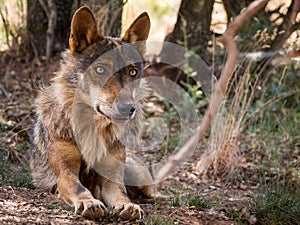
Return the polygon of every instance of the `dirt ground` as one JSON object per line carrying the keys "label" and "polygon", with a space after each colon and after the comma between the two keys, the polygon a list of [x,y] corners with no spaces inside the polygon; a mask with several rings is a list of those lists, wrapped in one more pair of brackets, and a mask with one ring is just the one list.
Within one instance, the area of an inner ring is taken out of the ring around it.
{"label": "dirt ground", "polygon": [[99,221],[94,221],[86,220],[78,216],[73,214],[73,208],[67,205],[55,195],[45,191],[12,186],[6,186],[0,187],[0,224],[184,224],[221,225],[238,224],[235,220],[231,219],[228,215],[229,210],[241,211],[246,209],[248,200],[252,190],[243,186],[220,186],[212,184],[204,184],[199,182],[198,179],[193,179],[193,173],[188,173],[184,168],[172,177],[167,179],[163,184],[162,192],[167,193],[174,198],[176,198],[176,192],[172,196],[172,192],[179,191],[181,196],[186,195],[189,191],[194,190],[210,202],[212,208],[205,208],[181,206],[171,206],[171,201],[149,204],[140,204],[145,212],[145,219],[139,222],[119,221],[115,219],[111,219]]}
{"label": "dirt ground", "polygon": [[[99,221],[92,221],[81,218],[73,213],[73,208],[69,206],[55,195],[41,190],[12,186],[4,186],[0,187],[0,224],[182,224],[223,225],[238,224],[235,218],[231,218],[231,214],[235,212],[237,213],[244,212],[244,217],[251,220],[251,215],[247,215],[247,208],[250,195],[257,188],[244,185],[234,185],[230,183],[222,184],[217,182],[213,183],[211,182],[206,184],[199,180],[193,166],[196,165],[190,162],[197,158],[196,154],[190,161],[182,166],[180,170],[164,182],[158,190],[174,199],[169,201],[146,204],[140,204],[145,213],[145,220],[135,222],[123,221],[119,221],[116,219],[110,219]],[[180,206],[172,206],[177,198],[184,199],[190,193],[199,194],[211,207],[201,207],[178,205]]]}
{"label": "dirt ground", "polygon": [[[72,208],[68,206],[62,201],[55,196],[39,190],[32,190],[25,188],[21,188],[9,186],[0,187],[0,223],[3,224],[144,224],[141,222],[133,222],[125,221],[121,222],[116,220],[104,221],[94,221],[86,220],[78,216],[74,215]],[[145,219],[147,221],[158,216],[176,224],[221,224],[223,225],[236,224],[225,216],[219,215],[215,212],[206,212],[190,208],[174,208],[167,204],[141,204],[146,214]]]}

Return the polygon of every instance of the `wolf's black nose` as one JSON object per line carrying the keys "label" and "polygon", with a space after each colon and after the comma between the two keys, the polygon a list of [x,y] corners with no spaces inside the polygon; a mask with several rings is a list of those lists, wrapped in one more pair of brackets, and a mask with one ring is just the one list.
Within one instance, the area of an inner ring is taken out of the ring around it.
{"label": "wolf's black nose", "polygon": [[134,104],[122,103],[118,103],[117,106],[118,111],[122,116],[127,117],[128,117],[129,115],[130,119],[134,118],[136,110],[136,105]]}

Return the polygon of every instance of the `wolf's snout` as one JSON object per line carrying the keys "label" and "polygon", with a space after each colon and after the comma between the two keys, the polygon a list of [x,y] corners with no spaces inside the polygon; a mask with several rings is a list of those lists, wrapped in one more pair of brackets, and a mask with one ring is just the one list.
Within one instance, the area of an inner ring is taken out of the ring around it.
{"label": "wolf's snout", "polygon": [[122,116],[127,117],[129,116],[130,119],[133,119],[135,115],[136,109],[136,104],[120,103],[118,103],[117,106],[118,111]]}

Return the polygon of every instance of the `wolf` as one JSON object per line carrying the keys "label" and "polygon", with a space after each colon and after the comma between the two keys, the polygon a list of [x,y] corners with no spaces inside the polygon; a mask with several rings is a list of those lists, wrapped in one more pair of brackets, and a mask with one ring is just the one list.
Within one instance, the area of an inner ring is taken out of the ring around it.
{"label": "wolf", "polygon": [[[123,37],[117,38],[102,36],[97,27],[96,19],[88,6],[83,6],[74,13],[71,24],[69,47],[63,54],[59,69],[51,80],[50,85],[41,88],[35,102],[35,111],[36,117],[33,129],[33,151],[30,162],[31,172],[34,184],[38,187],[54,191],[67,203],[75,208],[75,213],[91,219],[101,218],[111,213],[125,220],[134,220],[143,218],[144,213],[138,204],[132,203],[131,199],[141,195],[150,199],[155,197],[155,187],[151,184],[152,176],[147,169],[134,169],[136,165],[143,165],[142,161],[130,153],[126,153],[126,135],[142,118],[142,103],[147,94],[147,88],[145,83],[141,81],[143,74],[143,64],[142,59],[145,52],[145,42],[148,38],[150,27],[150,19],[146,12],[142,13],[129,27]],[[130,189],[130,185],[125,185],[125,180],[147,184]],[[121,47],[132,43],[138,44],[125,49]]]}

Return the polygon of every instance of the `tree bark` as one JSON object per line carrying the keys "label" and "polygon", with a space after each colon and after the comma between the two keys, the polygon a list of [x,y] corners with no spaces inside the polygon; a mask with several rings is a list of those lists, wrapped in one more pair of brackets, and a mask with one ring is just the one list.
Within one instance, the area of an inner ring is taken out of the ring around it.
{"label": "tree bark", "polygon": [[[53,0],[52,10],[49,10],[49,0],[27,0],[27,29],[30,39],[37,50],[38,56],[46,55],[46,59],[49,59],[54,52],[59,52],[68,47],[68,43],[71,20],[73,12],[82,5],[85,4],[89,6],[95,14],[96,20],[98,21],[98,25],[103,35],[119,36],[121,31],[121,18],[123,2],[122,0],[88,0],[84,1],[76,0]],[[30,50],[26,50],[26,54],[29,54],[29,60],[37,54]],[[51,45],[49,49],[47,46],[47,43]],[[55,7],[57,15],[53,9]],[[48,48],[49,53],[45,51]],[[43,3],[45,3],[43,8]]]}
{"label": "tree bark", "polygon": [[[210,30],[212,9],[213,9],[214,0],[182,0],[177,19],[173,32],[166,37],[164,41],[182,45],[185,48],[177,48],[175,52],[172,45],[165,43],[159,57],[161,62],[167,62],[173,65],[178,65],[174,67],[167,66],[163,63],[152,64],[152,68],[158,68],[161,72],[163,76],[180,84],[182,81],[193,85],[196,84],[195,79],[191,78],[189,70],[199,71],[199,59],[194,56],[199,56],[207,65],[212,60],[207,50],[208,42],[211,38],[211,34]],[[202,79],[203,83],[209,82],[211,85],[211,71],[205,70],[202,75]],[[190,51],[195,54],[190,55]],[[145,69],[146,74],[147,76],[148,71]],[[200,77],[200,74],[195,75]],[[151,74],[150,70],[149,74]]]}
{"label": "tree bark", "polygon": [[39,2],[45,12],[47,16],[48,23],[46,35],[46,62],[48,63],[52,55],[53,46],[54,42],[55,35],[55,31],[57,20],[57,11],[54,0],[49,0],[46,2],[43,0],[39,0]]}
{"label": "tree bark", "polygon": [[121,30],[121,22],[122,10],[123,6],[127,1],[119,0],[92,0],[90,5],[92,10],[95,14],[98,25],[103,36],[111,36],[116,37],[120,36]]}
{"label": "tree bark", "polygon": [[211,21],[211,15],[213,7],[214,1],[212,0],[182,0],[177,19],[173,32],[167,36],[165,40],[171,42],[180,44],[189,49],[193,51],[201,57],[205,57],[206,53],[206,49],[209,41],[211,37],[210,27]]}
{"label": "tree bark", "polygon": [[[72,9],[75,0],[66,0],[62,1],[58,0],[54,0],[57,15],[52,14],[49,21],[46,12],[41,5],[39,0],[27,0],[27,29],[28,33],[33,41],[35,46],[38,51],[38,55],[42,56],[46,54],[47,36],[49,37],[53,35],[53,39],[52,48],[48,54],[51,56],[53,53],[53,51],[60,51],[67,47],[69,34],[69,29],[71,21]],[[30,58],[34,57],[33,52],[27,52],[30,56]],[[49,31],[49,22],[52,27]],[[52,32],[51,34],[48,32]]]}

